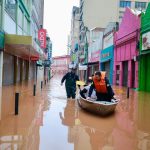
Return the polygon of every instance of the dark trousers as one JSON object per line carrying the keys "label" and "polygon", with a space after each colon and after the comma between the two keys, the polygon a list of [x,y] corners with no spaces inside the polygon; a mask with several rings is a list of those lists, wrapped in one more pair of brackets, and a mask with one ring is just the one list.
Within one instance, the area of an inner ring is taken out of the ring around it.
{"label": "dark trousers", "polygon": [[70,86],[66,86],[66,88],[67,98],[71,98],[71,96],[74,100],[75,99],[76,93],[76,87]]}
{"label": "dark trousers", "polygon": [[105,93],[100,93],[96,92],[97,100],[98,101],[106,101],[111,102],[111,97],[108,93],[104,94]]}

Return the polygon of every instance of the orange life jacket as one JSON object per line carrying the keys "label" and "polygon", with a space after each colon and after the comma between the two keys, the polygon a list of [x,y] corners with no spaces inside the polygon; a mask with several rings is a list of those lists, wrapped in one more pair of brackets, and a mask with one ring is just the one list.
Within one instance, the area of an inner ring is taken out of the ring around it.
{"label": "orange life jacket", "polygon": [[105,78],[106,74],[106,72],[101,72],[101,80],[100,81],[98,80],[94,77],[93,80],[95,86],[96,92],[101,93],[107,93],[108,91],[107,90]]}

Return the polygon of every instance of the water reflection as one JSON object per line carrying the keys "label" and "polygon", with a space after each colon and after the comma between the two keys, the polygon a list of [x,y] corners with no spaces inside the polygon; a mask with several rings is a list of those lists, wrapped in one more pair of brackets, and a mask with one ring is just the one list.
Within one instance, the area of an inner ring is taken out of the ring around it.
{"label": "water reflection", "polygon": [[111,146],[109,143],[109,138],[115,125],[115,121],[113,116],[111,116],[107,118],[101,118],[98,116],[93,115],[82,110],[78,107],[77,102],[72,100],[68,100],[64,111],[64,114],[60,113],[60,117],[63,125],[68,126],[68,142],[73,143],[74,143],[74,149],[77,150],[84,150],[82,149],[91,150],[96,150],[106,148],[111,148]]}
{"label": "water reflection", "polygon": [[68,101],[65,108],[64,113],[60,112],[60,116],[63,125],[68,126],[68,142],[73,143],[75,150],[87,149],[92,150],[96,150],[100,149],[105,150],[109,149],[109,150],[113,149],[118,150],[150,150],[150,121],[149,117],[150,113],[150,94],[146,93],[138,92],[131,90],[129,99],[126,98],[126,89],[122,89],[122,93],[117,95],[120,100],[120,102],[117,107],[116,113],[114,115],[104,118],[93,115],[79,108],[76,101]]}
{"label": "water reflection", "polygon": [[[66,150],[113,150],[150,150],[150,118],[149,120],[150,112],[150,94],[142,92],[138,92],[130,89],[130,97],[128,100],[126,97],[126,88],[118,87],[114,87],[117,96],[120,100],[115,113],[108,117],[102,117],[94,115],[83,110],[78,106],[77,101],[73,100],[67,100],[65,93],[65,88],[60,86],[59,78],[55,78],[51,80],[50,86],[45,87],[42,91],[38,92],[36,97],[32,97],[32,89],[31,85],[27,90],[27,85],[20,85],[22,86],[15,89],[11,87],[3,89],[2,100],[2,118],[0,122],[0,149],[33,150],[65,149]],[[26,91],[20,95],[20,107],[18,116],[14,116],[13,108],[14,100],[14,94],[15,90]],[[29,88],[31,92],[27,92]]]}
{"label": "water reflection", "polygon": [[138,148],[142,150],[144,149],[145,150],[149,150],[150,148],[150,118],[149,120],[150,112],[150,93],[139,92],[138,97],[138,114],[137,112],[138,118],[138,123],[137,121],[138,129],[138,135],[137,133],[138,139]]}
{"label": "water reflection", "polygon": [[2,88],[0,86],[0,120],[1,122],[2,114]]}
{"label": "water reflection", "polygon": [[[20,100],[19,102],[20,106],[19,110],[19,114],[18,116],[14,116],[13,110],[14,98],[14,92],[14,88],[10,87],[9,86],[7,90],[4,88],[2,103],[2,119],[0,122],[0,149],[5,150],[5,149],[20,150],[39,150],[40,136],[39,132],[40,126],[44,125],[43,124],[43,112],[48,110],[50,105],[50,102],[40,94],[36,97],[36,98],[30,95],[30,92],[25,92],[20,94]],[[11,89],[9,94],[6,94],[9,88],[10,89]],[[8,106],[5,105],[8,104]]]}

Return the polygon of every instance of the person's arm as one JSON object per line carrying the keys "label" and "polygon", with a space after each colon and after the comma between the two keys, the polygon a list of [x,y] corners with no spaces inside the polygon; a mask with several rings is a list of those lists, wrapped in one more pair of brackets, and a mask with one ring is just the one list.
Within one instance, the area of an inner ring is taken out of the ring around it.
{"label": "person's arm", "polygon": [[77,74],[76,77],[76,81],[79,81],[79,78]]}
{"label": "person's arm", "polygon": [[115,95],[113,90],[110,84],[108,79],[106,77],[105,79],[108,92],[108,94],[112,97]]}
{"label": "person's arm", "polygon": [[66,81],[66,78],[68,74],[68,73],[65,75],[64,75],[61,81],[61,83],[62,85],[65,79]]}
{"label": "person's arm", "polygon": [[81,98],[82,96],[85,100],[86,98],[84,94],[88,91],[85,89],[85,88],[84,89],[80,91]]}
{"label": "person's arm", "polygon": [[[75,77],[76,82],[77,81],[79,81],[79,78],[77,74]],[[78,85],[79,90],[80,89],[80,85]]]}
{"label": "person's arm", "polygon": [[95,87],[94,83],[92,83],[90,87],[88,97],[91,97],[91,95],[93,91],[93,90]]}

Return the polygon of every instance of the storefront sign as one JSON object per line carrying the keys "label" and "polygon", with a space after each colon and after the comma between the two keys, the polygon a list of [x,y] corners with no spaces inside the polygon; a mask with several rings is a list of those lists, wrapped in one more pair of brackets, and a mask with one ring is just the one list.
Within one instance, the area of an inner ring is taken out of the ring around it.
{"label": "storefront sign", "polygon": [[105,49],[100,51],[100,62],[104,62],[109,60],[112,59],[113,59],[114,47],[115,46],[111,46]]}
{"label": "storefront sign", "polygon": [[87,70],[87,65],[81,65],[80,63],[79,68],[80,72],[82,70]]}
{"label": "storefront sign", "polygon": [[44,29],[40,29],[38,32],[38,39],[40,42],[40,47],[44,49],[46,48],[46,30]]}
{"label": "storefront sign", "polygon": [[49,60],[45,60],[44,63],[45,68],[46,67],[50,67],[51,61]]}
{"label": "storefront sign", "polygon": [[89,62],[95,62],[99,61],[100,55],[100,50],[97,51],[93,52],[92,51],[90,58],[89,57]]}
{"label": "storefront sign", "polygon": [[148,32],[142,35],[142,50],[146,50],[150,49],[150,32]]}
{"label": "storefront sign", "polygon": [[0,30],[0,50],[1,52],[4,48],[4,32],[1,32]]}
{"label": "storefront sign", "polygon": [[31,56],[30,59],[32,61],[38,61],[39,59],[39,57],[37,57]]}
{"label": "storefront sign", "polygon": [[109,51],[108,53],[105,53],[101,55],[101,59],[102,57],[103,59],[110,56],[110,55]]}

